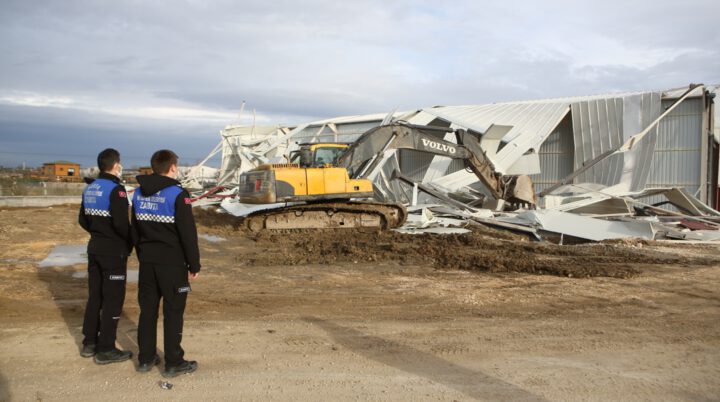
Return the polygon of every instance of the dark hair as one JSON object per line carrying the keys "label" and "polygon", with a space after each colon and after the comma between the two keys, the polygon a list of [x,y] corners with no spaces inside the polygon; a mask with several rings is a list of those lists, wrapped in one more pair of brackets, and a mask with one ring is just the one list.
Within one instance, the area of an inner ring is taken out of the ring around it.
{"label": "dark hair", "polygon": [[101,172],[107,172],[111,170],[115,164],[120,162],[120,155],[118,151],[111,148],[107,148],[99,153],[97,159],[97,166]]}
{"label": "dark hair", "polygon": [[151,158],[151,168],[155,174],[167,174],[169,171],[172,165],[177,165],[178,160],[178,156],[174,152],[170,150],[159,150],[154,153]]}

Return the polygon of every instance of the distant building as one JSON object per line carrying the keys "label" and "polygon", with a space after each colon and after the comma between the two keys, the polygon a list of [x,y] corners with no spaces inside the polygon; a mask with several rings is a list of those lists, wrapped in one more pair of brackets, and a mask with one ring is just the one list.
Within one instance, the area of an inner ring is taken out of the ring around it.
{"label": "distant building", "polygon": [[149,175],[153,173],[152,168],[150,167],[140,167],[138,170],[139,174],[142,175]]}
{"label": "distant building", "polygon": [[41,169],[41,176],[46,179],[52,179],[62,181],[80,181],[80,166],[79,164],[67,161],[56,161],[54,162],[44,163]]}
{"label": "distant building", "polygon": [[127,185],[127,184],[131,184],[132,185],[137,184],[136,177],[136,176],[140,174],[138,169],[134,168],[129,168],[127,169],[123,169],[121,180]]}

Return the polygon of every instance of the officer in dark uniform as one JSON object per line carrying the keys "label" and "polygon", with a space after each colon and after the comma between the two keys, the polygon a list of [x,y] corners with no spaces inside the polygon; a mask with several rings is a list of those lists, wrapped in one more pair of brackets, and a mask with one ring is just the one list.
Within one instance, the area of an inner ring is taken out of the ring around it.
{"label": "officer in dark uniform", "polygon": [[168,150],[161,150],[154,153],[151,159],[153,174],[136,176],[140,186],[134,193],[132,218],[137,254],[140,264],[138,295],[140,314],[138,329],[139,354],[137,371],[146,372],[161,362],[156,352],[156,337],[159,302],[163,298],[165,370],[162,374],[168,378],[197,370],[197,362],[184,360],[184,352],[180,345],[183,331],[183,316],[190,287],[189,280],[196,279],[201,268],[196,228],[188,194],[176,179],[178,155]]}
{"label": "officer in dark uniform", "polygon": [[105,364],[124,361],[132,358],[132,353],[118,349],[115,345],[117,326],[122,310],[125,296],[127,259],[132,247],[129,217],[129,206],[126,191],[120,180],[122,168],[118,151],[111,149],[105,149],[98,155],[97,162],[100,173],[97,179],[90,182],[83,192],[82,201],[79,213],[79,224],[91,235],[87,250],[88,258],[88,275],[89,295],[86,307],[83,325],[84,338],[81,357],[94,357],[96,364]]}

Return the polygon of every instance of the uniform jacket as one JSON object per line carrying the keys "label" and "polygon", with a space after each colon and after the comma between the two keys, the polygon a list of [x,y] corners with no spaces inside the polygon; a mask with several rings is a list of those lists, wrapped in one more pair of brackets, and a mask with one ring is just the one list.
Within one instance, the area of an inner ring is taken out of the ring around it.
{"label": "uniform jacket", "polygon": [[196,273],[201,269],[197,233],[188,192],[181,187],[179,182],[166,176],[152,174],[137,176],[137,180],[140,185],[133,197],[132,219],[133,237],[138,257],[141,263],[150,263],[174,265],[179,264],[186,266],[190,272]]}
{"label": "uniform jacket", "polygon": [[90,182],[83,192],[78,221],[81,227],[89,232],[91,236],[87,250],[88,254],[128,256],[131,251],[132,247],[127,194],[124,186],[120,182],[119,178],[109,173],[101,172],[97,179]]}

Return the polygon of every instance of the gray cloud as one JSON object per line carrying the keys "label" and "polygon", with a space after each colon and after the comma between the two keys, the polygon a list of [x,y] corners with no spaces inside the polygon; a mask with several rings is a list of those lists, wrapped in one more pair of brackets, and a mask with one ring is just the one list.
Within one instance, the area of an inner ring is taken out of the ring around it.
{"label": "gray cloud", "polygon": [[153,151],[163,148],[170,148],[177,152],[181,159],[181,163],[191,164],[199,162],[219,141],[219,128],[208,124],[171,124],[162,121],[144,120],[126,120],[85,112],[74,112],[69,115],[66,111],[54,108],[18,106],[0,106],[0,135],[2,146],[0,150],[0,165],[9,166],[18,166],[24,162],[30,165],[37,165],[51,160],[68,159],[80,163],[86,167],[94,165],[97,152],[110,146],[117,149],[121,152],[125,167],[147,165]]}

